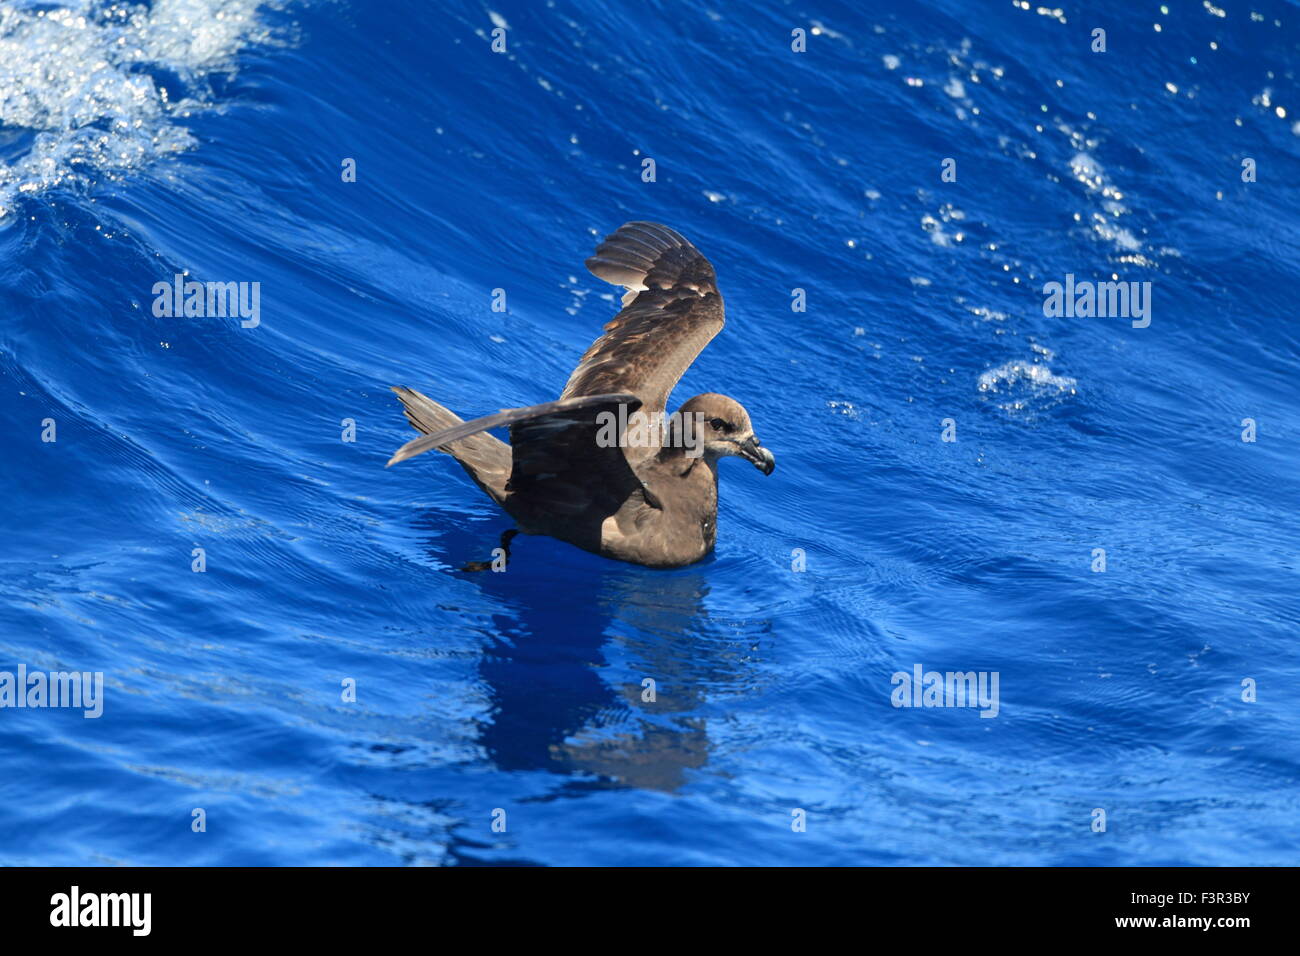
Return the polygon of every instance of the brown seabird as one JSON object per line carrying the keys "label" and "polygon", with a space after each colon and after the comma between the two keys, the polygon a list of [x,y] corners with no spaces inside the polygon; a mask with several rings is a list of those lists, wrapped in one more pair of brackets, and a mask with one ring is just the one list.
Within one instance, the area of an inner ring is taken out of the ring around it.
{"label": "brown seabird", "polygon": [[[388,462],[389,466],[434,448],[453,456],[480,487],[514,518],[521,532],[548,535],[610,558],[662,569],[694,563],[713,551],[716,535],[718,459],[727,456],[745,457],[767,476],[775,467],[774,457],[755,437],[747,411],[734,399],[711,392],[692,397],[671,416],[665,416],[667,398],[687,368],[724,325],[724,309],[713,266],[689,241],[665,225],[630,221],[605,238],[585,264],[595,276],[627,289],[622,308],[580,360],[557,401],[507,410],[467,422],[417,391],[395,386],[408,421],[424,435],[403,445]],[[509,446],[488,433],[488,429],[509,426]]]}

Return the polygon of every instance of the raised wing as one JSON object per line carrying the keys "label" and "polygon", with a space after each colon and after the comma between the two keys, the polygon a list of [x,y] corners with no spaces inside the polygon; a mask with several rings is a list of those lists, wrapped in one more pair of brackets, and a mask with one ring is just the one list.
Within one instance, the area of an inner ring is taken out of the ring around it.
{"label": "raised wing", "polygon": [[561,398],[617,392],[637,394],[645,412],[663,412],[670,393],[692,362],[724,325],[724,309],[712,265],[689,241],[667,226],[648,222],[629,222],[605,238],[585,264],[595,276],[629,289],[623,300],[624,308],[604,327],[605,333],[586,351],[567,383]]}

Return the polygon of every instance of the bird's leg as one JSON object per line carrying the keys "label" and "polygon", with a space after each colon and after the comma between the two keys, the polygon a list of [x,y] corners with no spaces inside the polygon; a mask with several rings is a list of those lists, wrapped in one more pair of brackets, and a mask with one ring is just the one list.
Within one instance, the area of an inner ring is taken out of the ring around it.
{"label": "bird's leg", "polygon": [[500,539],[499,549],[502,551],[503,569],[510,556],[510,543],[520,532],[514,528],[510,528],[503,532]]}
{"label": "bird's leg", "polygon": [[505,570],[510,556],[509,546],[514,537],[520,533],[517,529],[511,528],[502,533],[499,548],[494,550],[492,561],[476,561],[468,563],[462,570],[466,571]]}

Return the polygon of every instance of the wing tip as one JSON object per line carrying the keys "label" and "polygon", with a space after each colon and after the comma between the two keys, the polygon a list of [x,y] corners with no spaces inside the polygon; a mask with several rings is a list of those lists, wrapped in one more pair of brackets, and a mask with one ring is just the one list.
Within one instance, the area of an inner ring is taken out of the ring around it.
{"label": "wing tip", "polygon": [[645,291],[647,277],[654,273],[668,280],[689,273],[695,281],[714,285],[716,281],[712,264],[688,239],[669,227],[657,222],[634,220],[625,223],[598,243],[593,255],[584,260],[585,267],[598,278],[631,291]]}

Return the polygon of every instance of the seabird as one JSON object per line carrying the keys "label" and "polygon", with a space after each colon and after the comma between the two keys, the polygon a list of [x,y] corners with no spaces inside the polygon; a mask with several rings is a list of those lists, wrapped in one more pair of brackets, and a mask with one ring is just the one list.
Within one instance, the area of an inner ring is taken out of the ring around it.
{"label": "seabird", "polygon": [[[506,410],[467,422],[417,391],[395,386],[409,423],[424,434],[397,449],[388,466],[435,448],[454,457],[479,487],[509,514],[523,533],[548,535],[610,558],[658,568],[678,567],[699,561],[715,548],[718,460],[729,455],[747,459],[767,476],[775,467],[774,456],[755,437],[748,413],[737,401],[715,392],[692,396],[671,416],[664,416],[669,395],[693,360],[724,326],[724,309],[713,266],[686,238],[662,224],[630,221],[605,238],[585,265],[595,276],[626,289],[619,312],[583,356],[556,401]],[[487,430],[509,426],[509,446]],[[515,532],[503,536],[503,548]]]}

